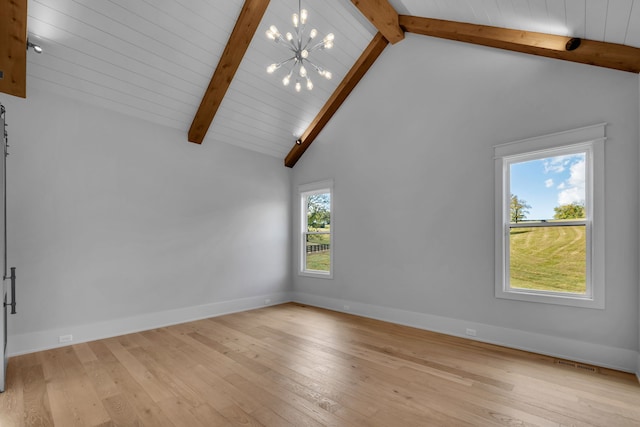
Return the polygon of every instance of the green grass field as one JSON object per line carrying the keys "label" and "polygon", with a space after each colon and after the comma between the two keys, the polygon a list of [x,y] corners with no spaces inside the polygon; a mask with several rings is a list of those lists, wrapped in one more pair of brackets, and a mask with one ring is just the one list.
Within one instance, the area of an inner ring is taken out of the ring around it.
{"label": "green grass field", "polygon": [[559,292],[580,293],[586,293],[586,231],[584,226],[563,226],[559,227],[538,227],[516,228],[512,229],[510,235],[510,279],[511,287],[516,288],[546,290]]}
{"label": "green grass field", "polygon": [[307,262],[306,268],[309,270],[330,271],[330,251],[324,251],[322,252],[318,252],[307,254]]}
{"label": "green grass field", "polygon": [[[330,271],[330,250],[308,253],[306,259],[306,269],[309,270]],[[307,245],[326,244],[330,244],[330,235],[327,234],[323,235],[307,235]],[[320,229],[316,231],[321,231]]]}

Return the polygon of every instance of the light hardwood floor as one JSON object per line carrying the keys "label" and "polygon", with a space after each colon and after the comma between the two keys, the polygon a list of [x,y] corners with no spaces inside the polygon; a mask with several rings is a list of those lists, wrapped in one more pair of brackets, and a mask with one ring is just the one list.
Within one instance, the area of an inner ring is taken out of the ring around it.
{"label": "light hardwood floor", "polygon": [[640,426],[640,386],[633,375],[602,369],[592,372],[582,367],[565,366],[552,358],[291,303],[11,358],[9,364],[7,392],[0,394],[0,426],[189,426],[259,425],[274,426],[420,426],[565,425]]}

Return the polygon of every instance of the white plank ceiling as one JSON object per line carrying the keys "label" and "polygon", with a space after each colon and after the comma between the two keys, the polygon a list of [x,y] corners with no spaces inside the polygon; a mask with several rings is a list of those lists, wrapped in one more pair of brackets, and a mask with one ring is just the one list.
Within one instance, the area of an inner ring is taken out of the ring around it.
{"label": "white plank ceiling", "polygon": [[[29,51],[27,67],[27,97],[32,86],[88,102],[151,122],[181,130],[187,144],[187,132],[243,5],[244,0],[28,0],[28,29],[30,39],[43,47],[44,53],[39,55]],[[311,59],[334,73],[330,82],[312,73],[315,89],[298,93],[281,85],[284,69],[269,76],[265,70],[268,65],[286,58],[289,51],[265,38],[265,32],[273,23],[283,32],[292,31],[290,16],[298,7],[297,0],[271,0],[269,7],[205,139],[204,144],[229,143],[284,159],[297,137],[305,130],[377,31],[348,0],[302,0],[302,6],[309,10],[309,26],[318,29],[320,35],[335,33],[335,46],[332,50],[315,52]],[[565,35],[640,47],[640,0],[389,0],[399,13],[404,14]]]}

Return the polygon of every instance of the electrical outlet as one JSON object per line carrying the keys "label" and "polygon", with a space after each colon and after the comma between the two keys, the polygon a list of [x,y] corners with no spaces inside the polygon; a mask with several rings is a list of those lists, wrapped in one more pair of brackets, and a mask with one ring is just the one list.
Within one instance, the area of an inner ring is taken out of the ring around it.
{"label": "electrical outlet", "polygon": [[345,305],[343,306],[345,311],[349,311],[350,310],[350,306],[349,305]]}
{"label": "electrical outlet", "polygon": [[265,298],[265,305],[267,305],[271,303],[271,299],[267,298],[266,300]]}
{"label": "electrical outlet", "polygon": [[69,335],[65,335],[59,336],[59,343],[66,343],[71,342],[73,341],[73,337],[70,333]]}
{"label": "electrical outlet", "polygon": [[477,331],[475,329],[467,328],[466,331],[466,335],[475,337],[476,335],[477,337]]}

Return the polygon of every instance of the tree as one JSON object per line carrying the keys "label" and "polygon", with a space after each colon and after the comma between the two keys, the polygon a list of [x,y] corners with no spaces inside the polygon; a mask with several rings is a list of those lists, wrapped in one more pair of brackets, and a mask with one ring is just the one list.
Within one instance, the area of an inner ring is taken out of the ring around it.
{"label": "tree", "polygon": [[582,219],[586,218],[585,212],[585,208],[584,203],[572,202],[574,203],[562,205],[554,208],[555,213],[554,215],[554,219],[560,219],[558,220],[567,219]]}
{"label": "tree", "polygon": [[517,195],[511,194],[510,211],[511,218],[511,222],[517,223],[525,219],[528,213],[531,206],[524,200],[519,199]]}
{"label": "tree", "polygon": [[325,228],[330,222],[330,196],[327,192],[323,194],[316,194],[307,197],[307,212],[308,228],[310,229]]}

